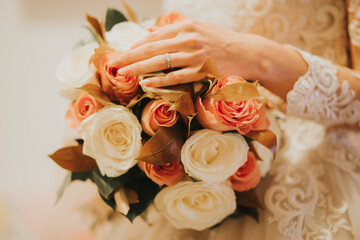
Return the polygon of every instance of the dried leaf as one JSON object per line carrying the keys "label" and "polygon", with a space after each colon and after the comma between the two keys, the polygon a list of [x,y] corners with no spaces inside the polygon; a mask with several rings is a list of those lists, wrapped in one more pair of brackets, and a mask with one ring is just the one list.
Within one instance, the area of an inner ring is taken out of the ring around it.
{"label": "dried leaf", "polygon": [[54,153],[48,156],[53,159],[58,165],[67,170],[74,171],[89,171],[95,169],[97,166],[96,161],[92,158],[83,154],[82,151],[83,145],[80,145],[76,146],[72,146],[63,148],[58,150]]}
{"label": "dried leaf", "polygon": [[104,106],[115,105],[115,104],[111,102],[110,98],[108,96],[100,87],[94,84],[87,84],[77,89],[83,90],[87,92],[94,97],[99,102]]}
{"label": "dried leaf", "polygon": [[192,121],[195,117],[197,114],[198,113],[194,113],[196,114],[190,115],[187,116],[188,122],[187,127],[188,125],[187,132],[187,137],[189,137],[191,132],[191,125]]}
{"label": "dried leaf", "polygon": [[61,198],[65,190],[70,184],[72,180],[71,177],[71,172],[67,172],[67,173],[64,179],[62,184],[59,188],[57,192],[56,200],[55,204],[57,204]]}
{"label": "dried leaf", "polygon": [[184,132],[180,121],[171,127],[163,127],[158,130],[143,146],[137,160],[139,160],[153,164],[160,165],[170,163],[176,160],[180,159],[180,153],[182,146],[184,142]]}
{"label": "dried leaf", "polygon": [[142,86],[143,91],[153,95],[148,95],[151,96],[152,96],[153,99],[162,99],[174,102],[184,93],[184,91],[178,90],[172,90],[161,88],[154,88],[150,87]]}
{"label": "dried leaf", "polygon": [[137,193],[137,192],[132,189],[124,187],[125,193],[129,202],[129,204],[135,204],[139,202],[139,197]]}
{"label": "dried leaf", "polygon": [[188,124],[188,116],[191,115],[195,114],[195,109],[194,104],[192,100],[191,96],[189,92],[186,92],[181,95],[180,96],[169,109],[170,110],[174,110],[178,112],[181,116],[183,120],[186,125]]}
{"label": "dried leaf", "polygon": [[204,62],[203,64],[198,71],[200,73],[205,73],[207,74],[207,78],[212,79],[217,78],[221,78],[222,76],[218,69],[216,64],[214,60],[213,60],[209,57],[207,57]]}
{"label": "dried leaf", "polygon": [[216,93],[210,96],[212,98],[216,100],[225,101],[242,101],[254,99],[261,99],[262,96],[259,93],[255,84],[247,82],[238,82],[240,83],[236,83],[228,85],[222,88]]}
{"label": "dried leaf", "polygon": [[99,41],[101,42],[105,42],[104,28],[103,24],[98,21],[98,19],[88,14],[87,13],[86,18],[87,20],[94,30],[96,34]]}
{"label": "dried leaf", "polygon": [[126,2],[125,0],[122,0],[122,3],[126,11],[128,16],[129,16],[130,20],[136,23],[138,23],[138,20],[136,14],[134,12],[129,6]]}
{"label": "dried leaf", "polygon": [[151,98],[151,99],[155,98],[155,94],[151,92],[148,92],[144,93],[144,94],[140,96],[140,95],[135,98],[131,99],[127,106],[125,107],[129,108],[133,108],[134,106],[145,98]]}
{"label": "dried leaf", "polygon": [[275,133],[270,130],[262,130],[260,131],[251,131],[245,135],[245,136],[250,138],[258,142],[268,148],[273,154],[275,156],[277,148],[277,141]]}
{"label": "dried leaf", "polygon": [[110,31],[114,25],[115,25],[122,22],[127,21],[126,17],[120,12],[117,10],[112,8],[108,8],[106,16],[105,25],[105,29],[106,31]]}
{"label": "dried leaf", "polygon": [[240,206],[254,208],[263,208],[259,201],[258,197],[257,196],[253,190],[248,190],[250,191],[240,192],[236,192],[235,191],[236,195],[237,204]]}

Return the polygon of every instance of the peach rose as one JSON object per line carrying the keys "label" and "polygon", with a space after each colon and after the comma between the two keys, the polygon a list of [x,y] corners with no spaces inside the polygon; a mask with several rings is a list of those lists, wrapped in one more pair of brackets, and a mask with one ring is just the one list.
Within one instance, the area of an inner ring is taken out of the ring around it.
{"label": "peach rose", "polygon": [[176,161],[174,161],[171,163],[163,165],[155,165],[148,163],[144,162],[140,162],[138,163],[139,167],[143,170],[150,179],[161,186],[165,184],[170,186],[175,184],[180,181],[183,177],[185,173],[183,166],[180,164],[180,160]]}
{"label": "peach rose", "polygon": [[232,184],[232,188],[236,191],[240,192],[249,190],[257,186],[260,181],[260,169],[258,165],[257,166],[257,161],[254,154],[250,151],[248,153],[247,161],[238,169],[236,173],[229,178]]}
{"label": "peach rose", "polygon": [[80,127],[80,123],[88,117],[103,108],[104,106],[100,103],[92,96],[87,93],[83,93],[77,100],[77,101],[70,104],[65,116],[65,120],[66,124],[72,128],[78,129]]}
{"label": "peach rose", "polygon": [[173,110],[168,110],[172,105],[172,103],[168,101],[164,100],[152,100],[147,104],[143,110],[141,118],[141,122],[144,132],[152,137],[156,131],[160,129],[160,127],[170,127],[174,125],[177,121],[179,116],[178,116],[177,112]]}
{"label": "peach rose", "polygon": [[173,24],[180,21],[186,20],[186,17],[182,15],[179,13],[175,12],[171,12],[171,13],[163,15],[159,18],[157,22],[156,27],[162,27],[171,24]]}
{"label": "peach rose", "polygon": [[111,66],[108,64],[109,60],[119,58],[122,54],[118,52],[108,52],[101,54],[96,51],[95,53],[94,64],[101,78],[101,85],[103,90],[109,95],[111,99],[118,101],[123,105],[126,105],[138,92],[139,85],[138,80],[138,76],[124,76],[117,73],[119,67]]}
{"label": "peach rose", "polygon": [[[241,134],[245,134],[252,130],[262,130],[267,129],[270,123],[266,116],[266,109],[261,103],[256,100],[237,101],[231,102],[215,100],[209,96],[204,99],[198,98],[195,105],[197,112],[197,119],[203,127],[219,131],[227,131],[236,130]],[[218,92],[222,88],[228,85],[245,81],[243,78],[237,76],[223,77],[216,86],[212,89],[211,94]]]}

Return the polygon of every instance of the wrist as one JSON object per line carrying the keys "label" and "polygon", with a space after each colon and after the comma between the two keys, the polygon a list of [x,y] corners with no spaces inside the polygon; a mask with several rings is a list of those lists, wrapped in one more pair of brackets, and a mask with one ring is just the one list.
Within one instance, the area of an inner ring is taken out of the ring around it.
{"label": "wrist", "polygon": [[259,79],[260,83],[270,90],[284,99],[286,99],[287,94],[293,87],[298,78],[302,76],[306,73],[308,69],[308,65],[299,52],[298,53],[295,49],[289,48],[277,43],[269,40],[268,42],[263,45],[263,52],[260,63]]}

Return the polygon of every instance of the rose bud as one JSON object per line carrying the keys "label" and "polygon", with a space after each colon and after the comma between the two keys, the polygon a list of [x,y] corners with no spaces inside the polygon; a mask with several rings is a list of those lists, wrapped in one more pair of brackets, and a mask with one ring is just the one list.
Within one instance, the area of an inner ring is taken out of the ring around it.
{"label": "rose bud", "polygon": [[94,64],[101,78],[101,85],[103,90],[109,95],[111,99],[118,101],[123,105],[127,105],[128,103],[138,92],[139,85],[138,80],[138,76],[127,76],[121,75],[117,72],[120,67],[114,66],[109,65],[109,60],[116,59],[120,58],[122,54],[118,52],[108,52],[103,54],[99,54],[95,52]]}
{"label": "rose bud", "polygon": [[238,169],[236,173],[229,178],[232,184],[232,188],[236,191],[240,192],[249,190],[257,186],[260,181],[260,169],[257,163],[257,161],[254,154],[250,151],[248,153],[247,161]]}
{"label": "rose bud", "polygon": [[72,128],[78,129],[80,127],[80,123],[91,115],[103,108],[104,106],[100,103],[92,96],[87,93],[83,93],[77,100],[76,102],[70,104],[65,116],[65,120],[66,124]]}
{"label": "rose bud", "polygon": [[[243,135],[253,130],[262,130],[267,129],[270,123],[266,115],[266,110],[262,103],[254,99],[242,101],[232,101],[234,102],[217,100],[207,96],[205,99],[198,98],[195,105],[197,112],[198,112],[196,118],[203,127],[219,131],[229,131],[236,130]],[[246,81],[242,78],[237,76],[223,77],[216,86],[212,90],[210,94],[213,94],[217,92],[222,88],[228,85]]]}
{"label": "rose bud", "polygon": [[180,164],[180,160],[176,161],[174,161],[170,163],[162,165],[156,165],[144,162],[139,162],[138,164],[139,166],[151,180],[161,186],[166,185],[170,186],[175,184],[180,181],[183,177],[185,173],[183,166]]}
{"label": "rose bud", "polygon": [[152,100],[147,104],[143,110],[141,118],[141,122],[144,132],[152,137],[158,129],[159,130],[162,127],[170,127],[174,125],[177,121],[179,116],[175,110],[168,110],[172,105],[172,103],[168,101],[164,100]]}

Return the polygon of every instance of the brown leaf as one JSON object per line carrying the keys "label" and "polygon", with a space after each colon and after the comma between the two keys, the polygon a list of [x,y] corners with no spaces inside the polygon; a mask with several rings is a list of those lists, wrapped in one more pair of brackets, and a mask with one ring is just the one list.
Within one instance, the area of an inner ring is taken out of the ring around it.
{"label": "brown leaf", "polygon": [[104,24],[99,22],[98,19],[88,14],[87,13],[86,18],[87,20],[94,30],[97,36],[101,43],[106,41],[105,38],[104,32],[105,32],[104,28]]}
{"label": "brown leaf", "polygon": [[188,125],[187,132],[187,137],[191,136],[190,135],[191,129],[191,123],[193,119],[194,119],[197,114],[198,113],[194,113],[196,114],[190,115],[187,116],[188,122],[187,127]]}
{"label": "brown leaf", "polygon": [[152,164],[161,165],[173,162],[174,161],[180,159],[180,153],[182,146],[184,142],[184,135],[183,126],[181,122],[177,122],[174,126],[170,127],[163,127],[158,130],[143,146],[137,160],[144,161]]}
{"label": "brown leaf", "polygon": [[191,115],[195,114],[195,109],[194,104],[192,100],[191,96],[189,92],[186,92],[181,95],[180,96],[169,109],[170,110],[174,110],[178,112],[181,116],[183,120],[186,125],[188,124],[188,116]]}
{"label": "brown leaf", "polygon": [[198,73],[206,73],[208,78],[212,79],[215,78],[221,78],[222,76],[218,69],[216,64],[214,60],[209,57],[207,57],[204,62],[203,64],[198,71]]}
{"label": "brown leaf", "polygon": [[245,136],[250,138],[258,142],[268,148],[273,154],[275,156],[277,148],[277,139],[275,133],[270,130],[262,130],[260,131],[252,131],[248,132]]}
{"label": "brown leaf", "polygon": [[112,103],[110,99],[106,93],[98,86],[94,84],[87,84],[77,89],[83,90],[87,92],[91,95],[104,106],[114,105],[116,104]]}
{"label": "brown leaf", "polygon": [[156,96],[151,92],[147,92],[141,95],[138,95],[132,99],[130,101],[127,106],[125,107],[130,108],[134,107],[134,106],[145,98],[147,98],[147,97],[152,99]]}
{"label": "brown leaf", "polygon": [[133,190],[129,188],[124,187],[125,193],[127,197],[129,204],[134,204],[139,202],[139,197],[136,191]]}
{"label": "brown leaf", "polygon": [[253,190],[248,190],[250,191],[240,192],[235,192],[236,194],[237,205],[247,207],[254,208],[263,208],[259,201],[257,196]]}
{"label": "brown leaf", "polygon": [[95,169],[97,166],[96,161],[92,158],[83,154],[82,151],[83,145],[80,145],[76,146],[72,146],[63,148],[58,150],[54,153],[48,156],[51,158],[55,161],[58,165],[67,170],[74,171],[89,171]]}
{"label": "brown leaf", "polygon": [[240,83],[236,83],[228,85],[222,88],[216,93],[210,96],[212,98],[216,100],[227,101],[242,101],[254,99],[261,99],[262,96],[260,94],[257,89],[257,87],[255,84],[247,82],[238,82]]}
{"label": "brown leaf", "polygon": [[154,88],[150,87],[142,86],[143,91],[152,95],[149,95],[150,98],[157,99],[162,99],[174,102],[184,93],[184,91],[178,90],[172,90],[160,88]]}
{"label": "brown leaf", "polygon": [[134,12],[129,6],[126,2],[125,0],[122,0],[122,3],[126,11],[128,16],[129,16],[130,20],[136,23],[138,23],[138,20],[136,14]]}

